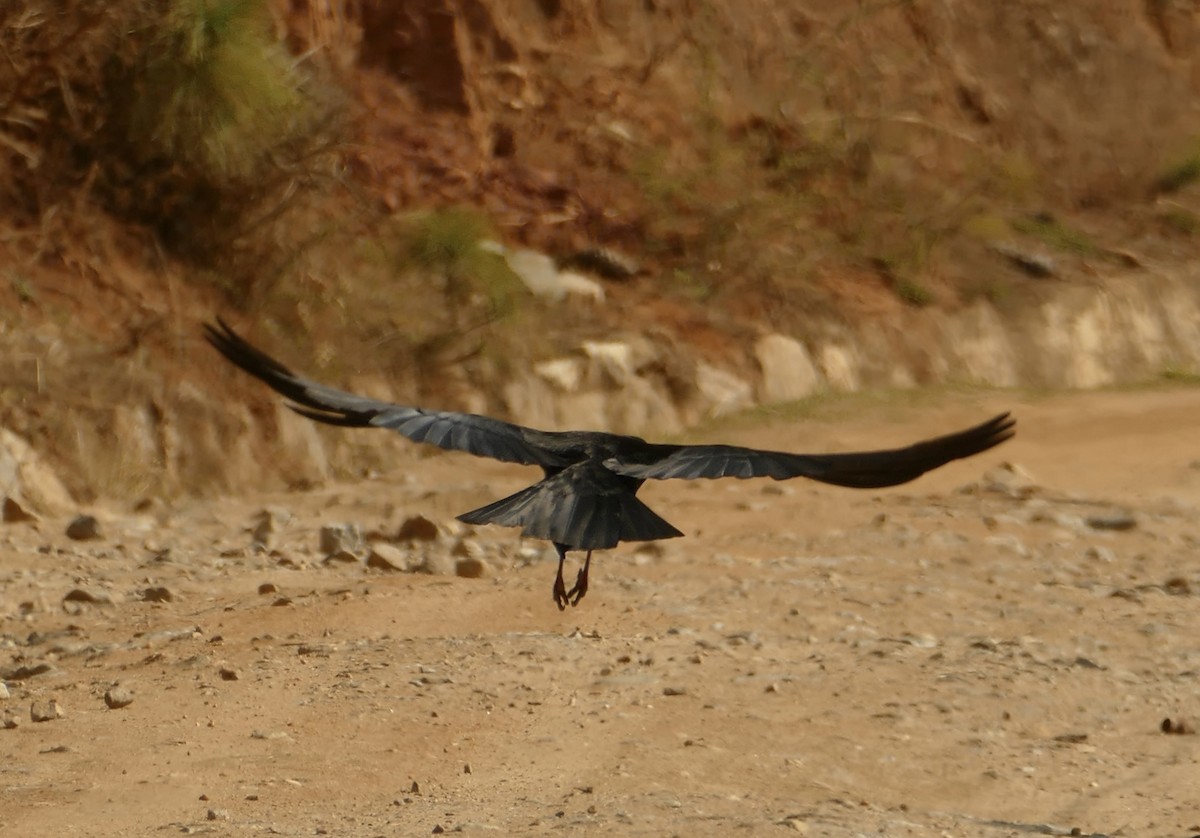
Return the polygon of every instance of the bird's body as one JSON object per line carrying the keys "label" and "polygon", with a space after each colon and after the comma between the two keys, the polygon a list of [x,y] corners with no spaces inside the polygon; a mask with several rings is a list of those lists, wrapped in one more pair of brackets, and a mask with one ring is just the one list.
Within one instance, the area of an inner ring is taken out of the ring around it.
{"label": "bird's body", "polygon": [[[826,454],[797,454],[724,445],[653,444],[634,436],[588,431],[541,431],[481,415],[424,409],[365,398],[305,379],[246,342],[222,321],[206,328],[208,341],[230,361],[293,401],[292,410],[313,420],[338,426],[389,428],[415,441],[504,461],[541,467],[544,479],[508,497],[458,516],[463,522],[520,527],[523,535],[551,541],[560,555],[553,596],[560,609],[578,603],[586,591],[591,550],[612,548],[622,541],[648,541],[683,535],[638,499],[636,493],[647,479],[739,478],[768,477],[778,480],[802,477],[853,488],[875,488],[902,484],[946,463],[990,449],[1013,436],[1015,422],[1005,413],[970,429],[892,450]],[[574,588],[568,592],[562,578],[563,561],[568,550],[588,551]]]}

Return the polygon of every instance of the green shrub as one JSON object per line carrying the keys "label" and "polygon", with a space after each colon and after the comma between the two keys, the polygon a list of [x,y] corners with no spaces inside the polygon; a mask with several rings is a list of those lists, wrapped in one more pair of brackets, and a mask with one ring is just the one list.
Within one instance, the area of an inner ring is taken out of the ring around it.
{"label": "green shrub", "polygon": [[512,312],[523,286],[503,257],[480,246],[492,233],[488,220],[477,211],[463,207],[452,207],[419,214],[407,221],[400,235],[401,247],[398,259],[400,268],[414,268],[431,274],[442,283],[447,302],[457,315],[457,327],[468,327],[468,309],[482,305],[484,320],[498,319]]}
{"label": "green shrub", "polygon": [[217,184],[251,177],[267,162],[270,154],[296,135],[305,122],[305,99],[291,58],[272,34],[271,21],[263,0],[174,0],[168,13],[155,27],[148,40],[145,58],[133,83],[139,92],[129,115],[129,140],[142,160],[166,159],[203,180]]}

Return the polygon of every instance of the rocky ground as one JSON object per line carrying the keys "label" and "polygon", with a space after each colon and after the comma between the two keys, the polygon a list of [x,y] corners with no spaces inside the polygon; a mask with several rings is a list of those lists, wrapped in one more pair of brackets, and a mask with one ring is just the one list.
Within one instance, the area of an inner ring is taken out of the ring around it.
{"label": "rocky ground", "polygon": [[[863,416],[738,427],[725,440],[801,451],[899,444],[1013,409],[1021,422],[1015,442],[892,491],[856,492],[801,482],[652,483],[642,496],[689,537],[641,549],[631,544],[597,558],[587,599],[561,614],[549,597],[554,567],[546,550],[506,530],[458,528],[452,515],[524,484],[526,470],[446,454],[419,460],[398,474],[301,493],[97,508],[98,538],[69,539],[66,518],[0,524],[0,714],[0,819],[6,835],[414,835],[450,832],[515,834],[1004,836],[1073,834],[1184,836],[1200,831],[1197,749],[1200,673],[1197,548],[1200,543],[1200,389],[1178,388],[1031,397],[1002,393],[945,397],[938,405],[865,407]],[[354,524],[369,546],[325,537],[329,524]],[[418,522],[402,541],[399,526],[419,514],[437,525],[433,540]]]}

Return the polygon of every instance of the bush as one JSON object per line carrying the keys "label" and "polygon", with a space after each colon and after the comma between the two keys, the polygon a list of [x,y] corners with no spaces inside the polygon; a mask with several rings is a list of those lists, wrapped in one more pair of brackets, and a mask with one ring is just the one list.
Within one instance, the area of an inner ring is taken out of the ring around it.
{"label": "bush", "polygon": [[167,14],[149,29],[144,59],[132,71],[135,94],[129,118],[128,140],[137,157],[144,161],[166,160],[188,172],[197,179],[214,185],[249,179],[269,164],[269,155],[306,127],[306,104],[292,59],[272,36],[271,19],[262,0],[175,0]]}
{"label": "bush", "polygon": [[[68,4],[14,0],[0,5],[0,53],[13,59],[0,62],[0,197],[6,189],[18,223],[36,224],[48,214],[97,205],[111,216],[145,225],[169,251],[210,267],[220,265],[229,274],[247,276],[273,252],[292,250],[297,243],[263,229],[280,218],[318,178],[315,160],[337,145],[338,118],[332,96],[321,99],[325,89],[299,68],[276,35],[266,0],[84,0]],[[43,245],[41,252],[56,252],[58,244]]]}
{"label": "bush", "polygon": [[403,224],[399,235],[401,246],[397,265],[399,269],[415,268],[440,284],[454,329],[472,328],[482,323],[502,318],[512,312],[523,287],[502,257],[480,245],[492,234],[488,220],[477,212],[465,207],[453,207],[418,214]]}

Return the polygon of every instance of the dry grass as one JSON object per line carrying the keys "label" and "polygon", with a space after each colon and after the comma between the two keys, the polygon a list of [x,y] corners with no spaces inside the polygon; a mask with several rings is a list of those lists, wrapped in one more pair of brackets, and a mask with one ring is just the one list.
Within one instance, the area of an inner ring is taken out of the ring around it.
{"label": "dry grass", "polygon": [[[311,62],[302,68],[278,43],[272,16],[262,0],[173,0],[164,4],[138,0],[87,0],[67,6],[36,0],[15,0],[0,11],[0,96],[0,187],[12,208],[9,223],[45,237],[49,219],[100,212],[144,227],[167,250],[197,263],[248,276],[297,242],[282,235],[284,217],[314,191],[328,190],[329,159],[340,142],[337,98]],[[73,245],[71,236],[34,247],[38,254],[60,253]]]}

